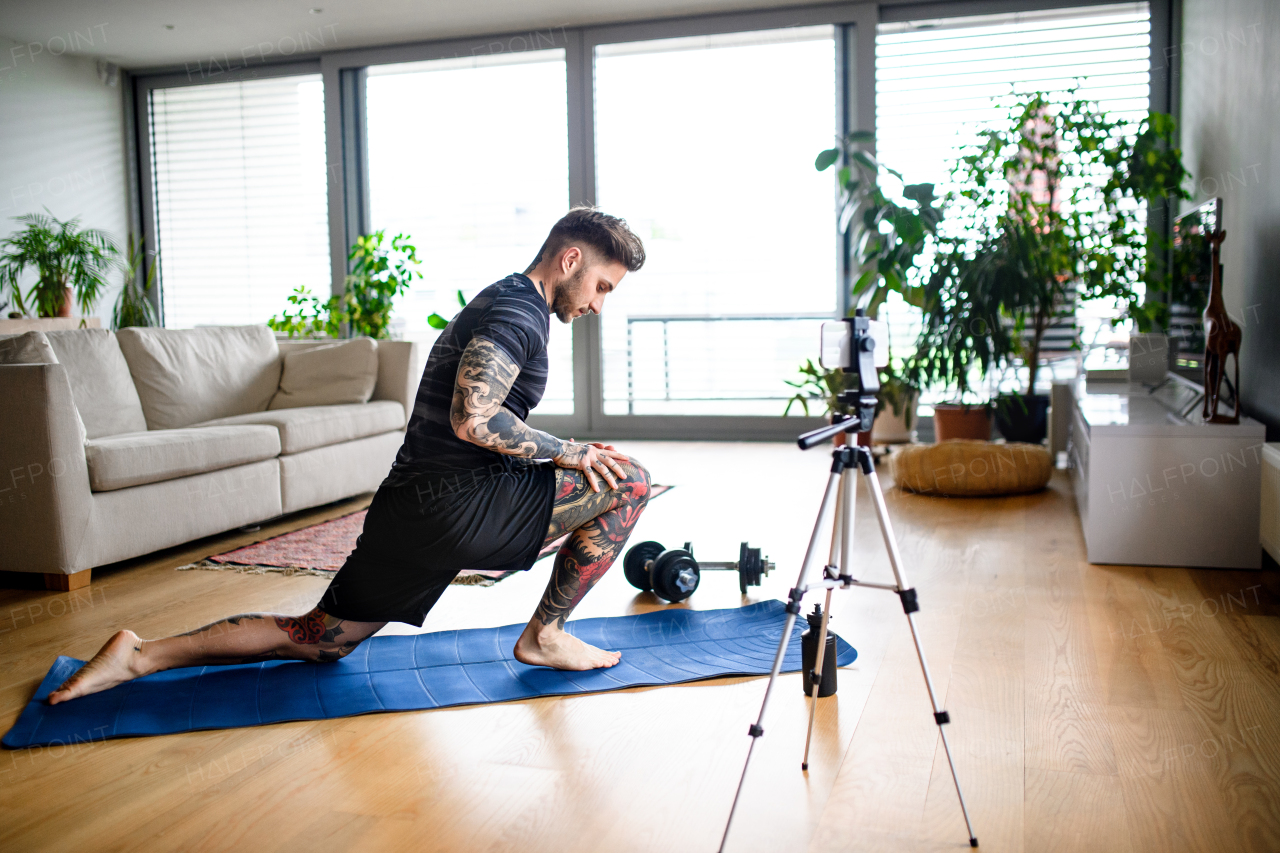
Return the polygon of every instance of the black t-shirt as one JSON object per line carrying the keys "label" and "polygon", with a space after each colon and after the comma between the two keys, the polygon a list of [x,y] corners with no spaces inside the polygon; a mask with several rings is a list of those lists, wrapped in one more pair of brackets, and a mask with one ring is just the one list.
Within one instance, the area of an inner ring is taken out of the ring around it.
{"label": "black t-shirt", "polygon": [[383,486],[394,487],[429,478],[448,478],[465,489],[465,481],[506,472],[529,464],[530,460],[494,452],[456,437],[449,416],[459,363],[463,351],[473,337],[485,338],[501,348],[520,370],[503,405],[523,421],[544,394],[548,370],[546,347],[549,333],[550,308],[532,280],[518,272],[489,286],[476,295],[446,327],[433,346],[419,386],[403,444]]}

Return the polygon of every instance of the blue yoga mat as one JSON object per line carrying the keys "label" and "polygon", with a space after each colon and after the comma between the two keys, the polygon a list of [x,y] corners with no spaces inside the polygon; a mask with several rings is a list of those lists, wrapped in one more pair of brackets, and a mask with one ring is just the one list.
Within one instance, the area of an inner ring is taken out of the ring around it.
{"label": "blue yoga mat", "polygon": [[[785,617],[784,603],[772,600],[734,609],[703,611],[665,609],[637,615],[569,621],[566,630],[597,647],[624,652],[620,663],[612,668],[572,673],[524,665],[510,655],[524,625],[400,636],[375,636],[340,661],[323,663],[276,660],[251,664],[179,668],[153,674],[101,692],[50,707],[43,700],[86,662],[60,655],[11,730],[2,738],[3,747],[14,748],[349,716],[369,713],[425,709],[686,682],[717,677],[768,674]],[[800,669],[800,619],[784,660],[784,672]],[[857,658],[854,648],[838,639],[838,664],[847,666]]]}

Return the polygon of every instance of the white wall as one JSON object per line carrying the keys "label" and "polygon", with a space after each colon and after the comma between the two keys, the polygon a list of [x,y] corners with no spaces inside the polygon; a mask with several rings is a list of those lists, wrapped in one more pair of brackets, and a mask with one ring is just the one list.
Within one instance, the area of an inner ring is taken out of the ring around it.
{"label": "white wall", "polygon": [[[59,56],[0,38],[0,239],[20,229],[12,217],[31,212],[42,212],[46,206],[57,219],[80,218],[82,226],[106,230],[123,250],[128,230],[122,85],[118,80],[113,88],[100,82],[94,59]],[[120,280],[119,273],[112,276],[112,288],[98,303],[94,312],[107,327]]]}
{"label": "white wall", "polygon": [[1183,207],[1217,196],[1224,199],[1223,293],[1228,313],[1244,328],[1240,368],[1243,404],[1248,413],[1268,424],[1268,440],[1280,440],[1280,4],[1274,0],[1183,0],[1183,31],[1177,52],[1181,60],[1181,104],[1183,161],[1196,180],[1196,198]]}

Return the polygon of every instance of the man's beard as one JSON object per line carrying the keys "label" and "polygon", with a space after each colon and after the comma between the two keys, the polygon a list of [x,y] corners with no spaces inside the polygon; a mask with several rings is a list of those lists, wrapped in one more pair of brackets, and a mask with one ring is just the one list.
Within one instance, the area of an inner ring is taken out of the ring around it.
{"label": "man's beard", "polygon": [[585,275],[586,267],[580,267],[576,272],[566,279],[562,280],[557,286],[551,307],[552,311],[562,323],[570,323],[576,310],[573,300]]}

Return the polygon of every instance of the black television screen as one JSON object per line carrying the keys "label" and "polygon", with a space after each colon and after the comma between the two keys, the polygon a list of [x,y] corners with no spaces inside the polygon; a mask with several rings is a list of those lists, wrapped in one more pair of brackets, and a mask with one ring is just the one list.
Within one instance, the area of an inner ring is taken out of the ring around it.
{"label": "black television screen", "polygon": [[1168,331],[1171,351],[1177,368],[1198,368],[1202,366],[1205,343],[1202,317],[1211,287],[1212,253],[1208,237],[1222,228],[1222,199],[1216,198],[1203,203],[1178,217],[1173,226],[1172,274]]}

